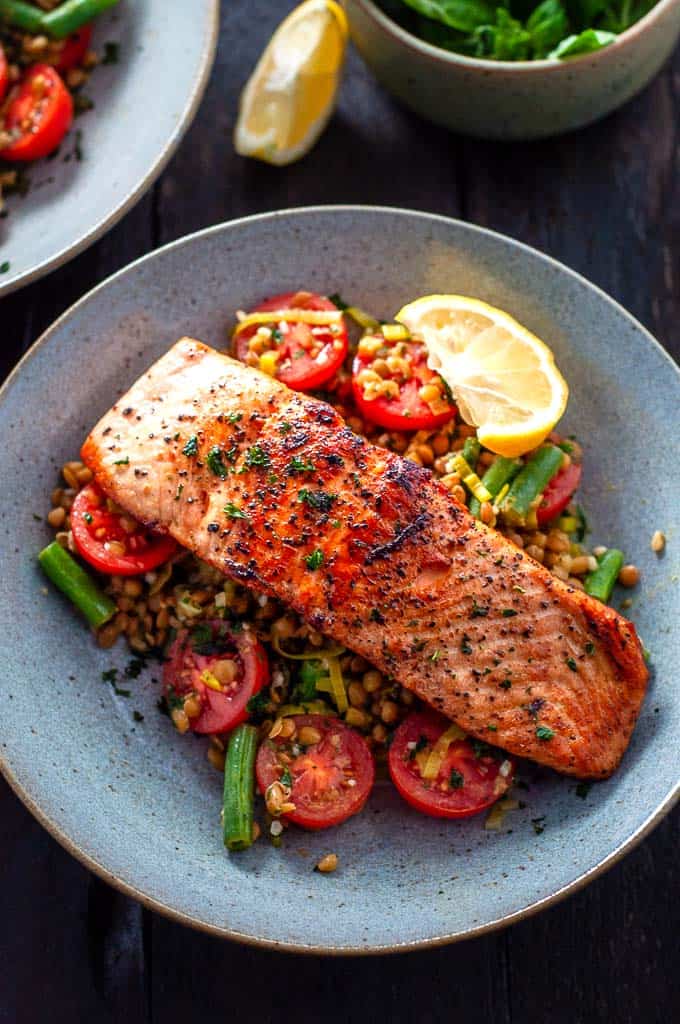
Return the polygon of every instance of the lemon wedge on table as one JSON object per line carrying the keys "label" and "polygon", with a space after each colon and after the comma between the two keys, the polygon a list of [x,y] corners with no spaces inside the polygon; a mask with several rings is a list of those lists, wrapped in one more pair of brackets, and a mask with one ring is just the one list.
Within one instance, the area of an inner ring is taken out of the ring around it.
{"label": "lemon wedge on table", "polygon": [[480,442],[495,453],[509,457],[522,455],[539,445],[549,434],[564,412],[568,398],[568,386],[556,366],[553,354],[548,346],[506,313],[479,300],[458,295],[432,295],[415,300],[402,308],[395,318],[425,343],[429,353],[429,365],[438,371],[452,390],[461,415],[466,422],[477,427]]}
{"label": "lemon wedge on table", "polygon": [[242,93],[239,114],[234,136],[235,148],[240,155],[254,157],[275,165],[289,164],[308,153],[320,136],[334,109],[345,55],[348,33],[347,19],[343,9],[335,0],[305,0],[286,18],[273,35]]}

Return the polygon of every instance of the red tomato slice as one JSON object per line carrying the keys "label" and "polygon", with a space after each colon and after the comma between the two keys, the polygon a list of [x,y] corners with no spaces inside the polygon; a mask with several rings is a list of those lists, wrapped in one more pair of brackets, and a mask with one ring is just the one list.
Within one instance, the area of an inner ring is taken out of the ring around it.
{"label": "red tomato slice", "polygon": [[65,72],[81,64],[86,53],[90,46],[93,30],[92,24],[87,24],[75,32],[68,36],[61,51],[58,61],[55,66],[59,72]]}
{"label": "red tomato slice", "polygon": [[9,80],[9,74],[7,61],[1,43],[0,45],[0,102],[4,98],[7,88]]}
{"label": "red tomato slice", "polygon": [[69,92],[56,69],[46,64],[36,64],[29,68],[10,99],[4,118],[4,130],[13,135],[14,141],[0,153],[0,157],[9,161],[31,161],[47,156],[57,148],[71,125],[73,117],[73,101]]}
{"label": "red tomato slice", "polygon": [[572,462],[569,466],[560,470],[549,483],[544,492],[542,500],[537,510],[537,520],[540,525],[548,523],[564,511],[581,482],[582,468],[580,464]]}
{"label": "red tomato slice", "polygon": [[515,762],[501,752],[470,739],[454,740],[443,757],[436,779],[424,780],[417,756],[421,751],[426,755],[452,722],[431,711],[411,713],[397,729],[390,747],[388,761],[391,778],[400,794],[411,806],[430,816],[454,819],[467,817],[478,813],[491,805],[508,790],[513,778]]}
{"label": "red tomato slice", "polygon": [[71,528],[76,549],[84,559],[101,572],[114,575],[138,575],[148,572],[169,559],[176,550],[176,542],[170,537],[152,532],[122,512],[112,511],[103,493],[96,484],[92,483],[82,489],[75,498],[71,511]]}
{"label": "red tomato slice", "polygon": [[[373,757],[363,737],[338,719],[322,715],[312,714],[291,716],[297,730],[292,739],[267,739],[260,746],[256,762],[256,775],[259,788],[263,795],[273,782],[288,778],[291,791],[290,802],[295,804],[295,810],[285,815],[287,819],[307,829],[317,830],[339,824],[362,809],[372,787],[375,773]],[[300,747],[298,738],[301,729],[306,726],[314,728],[321,737],[319,741],[305,747]]]}
{"label": "red tomato slice", "polygon": [[[269,683],[269,669],[266,651],[254,635],[246,630],[237,631],[222,620],[213,620],[180,632],[171,647],[163,671],[163,690],[170,707],[181,705],[186,708],[185,699],[193,694],[200,704],[200,714],[188,718],[191,731],[201,734],[219,734],[230,730],[248,718],[247,701]],[[212,688],[218,683],[222,689]],[[213,685],[207,686],[206,679]]]}
{"label": "red tomato slice", "polygon": [[[344,361],[348,347],[347,328],[343,317],[340,332],[334,333],[326,326],[286,323],[268,325],[276,332],[271,346],[279,355],[276,367],[276,378],[294,390],[307,391],[316,389],[333,377]],[[337,311],[337,307],[326,298],[317,294],[302,291],[282,294],[262,302],[253,312],[284,311],[290,309],[305,309],[323,311]],[[239,333],[235,338],[236,357],[247,364],[250,351],[249,344],[259,327],[254,325]]]}
{"label": "red tomato slice", "polygon": [[[365,419],[389,430],[402,431],[431,430],[448,422],[455,416],[456,408],[444,394],[442,411],[434,412],[420,396],[420,389],[426,384],[440,379],[438,374],[427,366],[427,350],[421,342],[415,341],[389,342],[385,340],[384,345],[373,355],[359,352],[355,358],[352,370],[352,379],[354,399],[361,414]],[[366,398],[365,383],[360,383],[360,373],[371,369],[377,359],[384,363],[386,358],[396,353],[410,365],[410,374],[407,380],[395,371],[384,378],[398,383],[399,393],[392,397],[382,396]]]}

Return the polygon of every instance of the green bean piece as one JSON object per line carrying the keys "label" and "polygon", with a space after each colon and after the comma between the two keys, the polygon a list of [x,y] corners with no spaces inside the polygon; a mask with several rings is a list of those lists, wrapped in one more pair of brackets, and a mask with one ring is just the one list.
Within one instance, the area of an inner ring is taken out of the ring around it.
{"label": "green bean piece", "polygon": [[43,14],[41,29],[54,39],[62,39],[76,31],[111,7],[118,3],[118,0],[64,0],[66,1],[47,13]]}
{"label": "green bean piece", "polygon": [[110,619],[117,611],[117,606],[107,595],[102,592],[90,576],[67,551],[54,541],[39,553],[38,560],[44,572],[49,578],[71,601],[84,615],[93,627],[98,628]]}
{"label": "green bean piece", "polygon": [[246,849],[251,846],[253,838],[254,778],[254,765],[257,748],[257,730],[253,725],[243,724],[236,727],[230,735],[225,763],[223,801],[223,836],[225,846],[231,851],[238,851]]}
{"label": "green bean piece", "polygon": [[46,13],[36,6],[21,0],[0,0],[0,22],[15,28],[31,33],[40,33],[43,29],[43,20]]}
{"label": "green bean piece", "polygon": [[598,558],[598,568],[587,575],[584,580],[584,586],[587,593],[605,603],[609,600],[614,586],[624,562],[624,555],[619,549],[609,549]]}
{"label": "green bean piece", "polygon": [[557,473],[561,467],[564,453],[555,445],[545,445],[536,451],[515,478],[501,507],[507,521],[518,525],[524,524],[532,502],[543,492],[550,481]]}
{"label": "green bean piece", "polygon": [[[482,483],[494,498],[499,494],[503,487],[515,477],[523,465],[521,459],[498,456],[496,460],[487,470],[482,478]],[[473,496],[469,503],[469,510],[478,519],[481,511],[481,503]]]}
{"label": "green bean piece", "polygon": [[476,464],[479,458],[481,447],[479,442],[475,436],[466,438],[462,452],[463,457],[474,473],[476,466]]}

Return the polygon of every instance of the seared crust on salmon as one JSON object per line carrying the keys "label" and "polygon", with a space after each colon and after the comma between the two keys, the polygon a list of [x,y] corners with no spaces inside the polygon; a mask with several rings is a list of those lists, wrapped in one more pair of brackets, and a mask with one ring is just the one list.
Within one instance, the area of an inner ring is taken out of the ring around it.
{"label": "seared crust on salmon", "polygon": [[286,602],[318,630],[358,653],[476,737],[568,774],[593,778],[607,777],[618,766],[640,711],[648,675],[634,626],[612,609],[565,584],[496,532],[483,526],[419,465],[370,444],[352,432],[333,409],[186,337],[161,358],[100,421],[83,445],[82,456],[106,494],[141,522],[165,532],[229,577]]}

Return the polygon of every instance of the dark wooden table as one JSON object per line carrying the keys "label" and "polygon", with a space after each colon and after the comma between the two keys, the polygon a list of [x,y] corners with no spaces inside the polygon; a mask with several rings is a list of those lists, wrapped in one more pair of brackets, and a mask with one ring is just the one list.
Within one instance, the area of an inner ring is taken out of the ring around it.
{"label": "dark wooden table", "polygon": [[[41,829],[4,783],[0,782],[0,1023],[83,1021],[168,1024],[183,1021],[261,1023],[275,1020],[424,1022],[451,1020],[505,1024],[665,1024],[680,1017],[678,814],[668,819],[646,841],[604,877],[556,908],[498,934],[446,948],[396,957],[334,959],[302,958],[241,947],[193,932],[146,911],[89,874]],[[269,209],[326,202],[392,204],[438,212],[492,227],[540,248],[590,278],[624,304],[678,357],[680,353],[680,197],[678,155],[680,52],[642,96],[600,124],[559,140],[525,145],[503,145],[466,140],[424,124],[391,102],[352,55],[336,118],[312,155],[295,167],[278,171],[237,159],[230,144],[238,95],[246,70],[289,4],[288,0],[224,0],[220,48],[209,90],[191,131],[160,182],[110,234],[71,264],[0,303],[4,372],[56,316],[107,275],[159,245],[213,223]]]}

